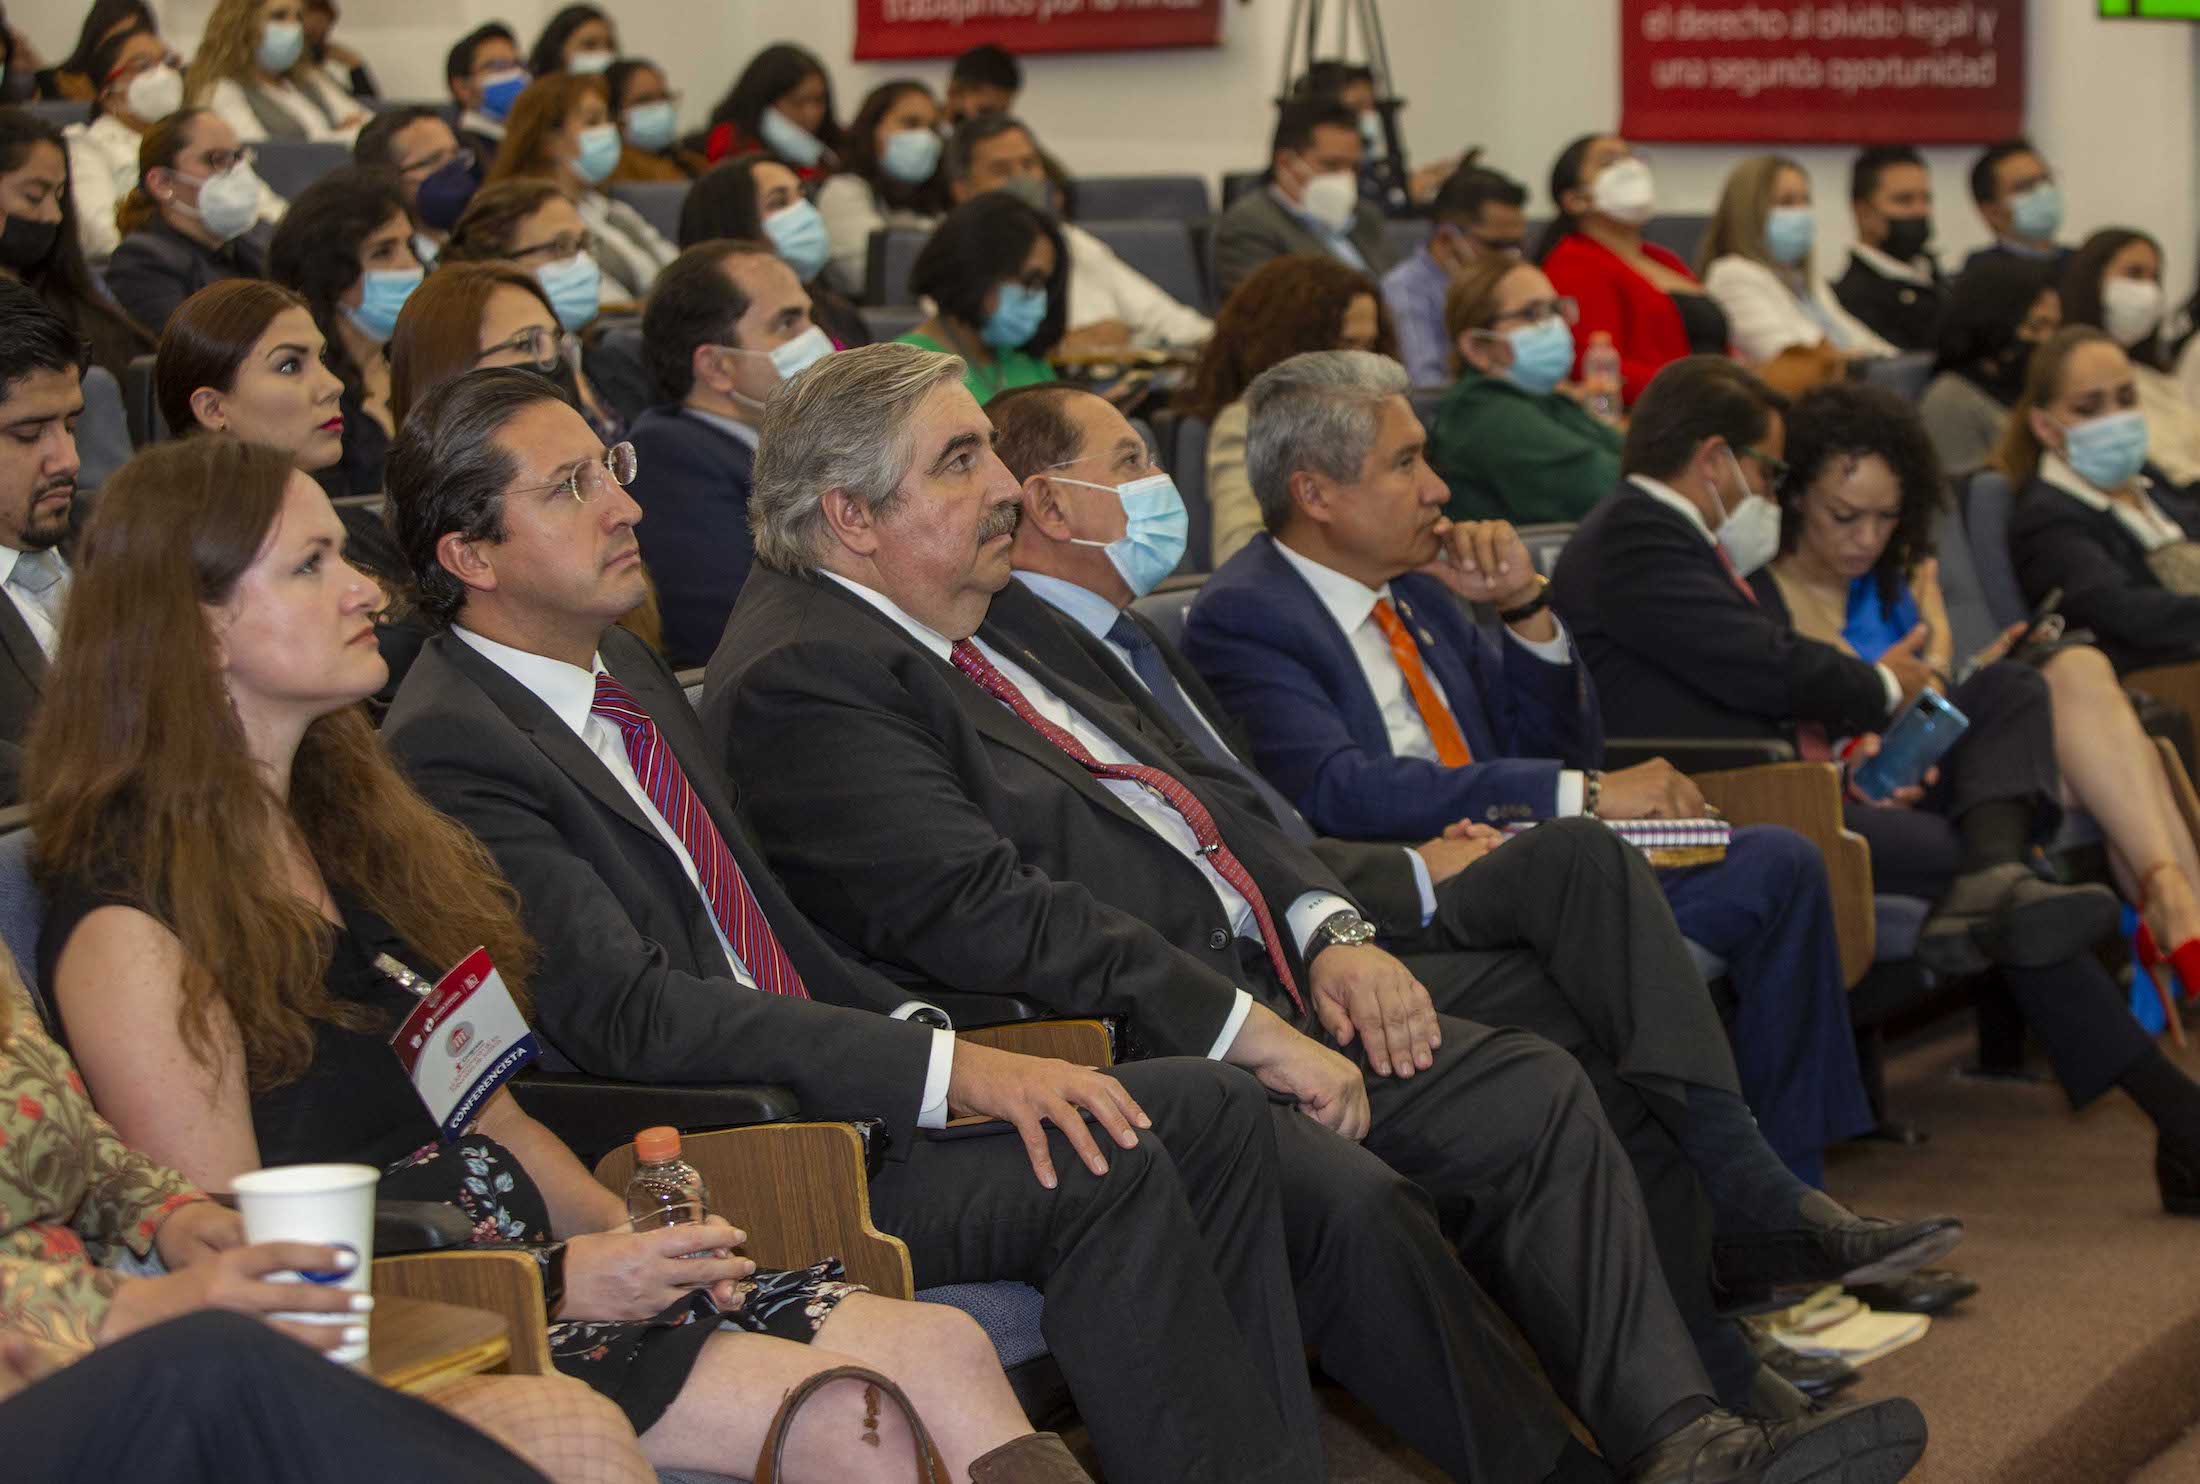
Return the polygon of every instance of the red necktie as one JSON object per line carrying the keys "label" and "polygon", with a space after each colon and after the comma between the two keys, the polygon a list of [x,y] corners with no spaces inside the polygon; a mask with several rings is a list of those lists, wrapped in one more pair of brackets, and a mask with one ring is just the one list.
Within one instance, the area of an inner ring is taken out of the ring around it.
{"label": "red necktie", "polygon": [[1302,1017],[1306,1012],[1267,904],[1248,872],[1224,842],[1210,813],[1179,780],[1162,770],[1137,764],[1105,764],[1096,759],[1075,736],[1042,717],[1024,696],[968,639],[953,644],[951,658],[957,669],[1097,778],[1137,782],[1159,796],[1187,822],[1209,866],[1246,900],[1254,916],[1273,968]]}
{"label": "red necktie", "polygon": [[716,924],[761,988],[772,993],[809,998],[806,987],[769,925],[746,880],[680,766],[648,714],[611,674],[598,672],[591,711],[617,726],[643,791],[684,846],[695,865],[706,904]]}
{"label": "red necktie", "polygon": [[1758,599],[1754,590],[1735,566],[1722,546],[1714,540],[1712,548],[1722,568],[1744,598],[1753,606],[1758,606]]}

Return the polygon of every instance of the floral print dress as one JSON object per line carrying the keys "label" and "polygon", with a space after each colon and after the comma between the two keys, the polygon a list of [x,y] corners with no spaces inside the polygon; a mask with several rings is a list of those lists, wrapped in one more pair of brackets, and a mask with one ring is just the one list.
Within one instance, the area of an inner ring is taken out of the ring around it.
{"label": "floral print dress", "polygon": [[[357,1030],[316,1022],[313,1062],[298,1080],[252,1093],[252,1116],[263,1165],[354,1160],[384,1169],[378,1197],[458,1205],[473,1223],[476,1243],[529,1246],[541,1257],[554,1243],[546,1203],[516,1158],[492,1139],[473,1133],[446,1145],[387,1042],[416,1001],[373,964],[385,952],[431,978],[437,971],[421,964],[382,919],[338,893],[346,928],[333,934],[328,986],[333,996],[368,1012],[376,1028]],[[705,1294],[695,1294],[642,1321],[558,1320],[550,1329],[551,1352],[558,1369],[618,1402],[638,1434],[648,1429],[677,1395],[708,1336],[723,1325],[808,1343],[839,1300],[862,1287],[845,1282],[837,1258],[801,1270],[759,1271],[743,1283],[732,1307],[720,1312]],[[53,891],[39,957],[48,981],[71,932],[86,914],[117,899],[61,884]]]}

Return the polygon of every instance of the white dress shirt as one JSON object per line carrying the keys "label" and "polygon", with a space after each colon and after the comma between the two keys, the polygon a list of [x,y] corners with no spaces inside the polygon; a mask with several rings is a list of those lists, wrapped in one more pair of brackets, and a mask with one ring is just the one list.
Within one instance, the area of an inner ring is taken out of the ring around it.
{"label": "white dress shirt", "polygon": [[1932,286],[1935,280],[1931,271],[1931,259],[1922,256],[1910,263],[1895,259],[1883,251],[1858,241],[1852,245],[1852,254],[1872,271],[1887,279],[1923,287]]}
{"label": "white dress shirt", "polygon": [[[674,856],[700,897],[703,891],[695,862],[676,831],[671,828],[641,785],[619,729],[594,712],[595,676],[606,669],[599,653],[588,670],[499,643],[456,624],[451,632],[537,697],[583,741],[625,791]],[[954,1042],[952,1031],[935,1029],[921,1111],[917,1120],[920,1127],[937,1128],[945,1125]],[[734,979],[745,988],[757,989],[757,981],[735,951],[705,896],[705,909]],[[912,1001],[896,1010],[897,1017],[918,1006]]]}
{"label": "white dress shirt", "polygon": [[1744,363],[1767,364],[1789,349],[1812,347],[1828,340],[1839,351],[1877,356],[1894,356],[1898,351],[1843,308],[1822,279],[1813,278],[1803,293],[1774,268],[1738,254],[1728,254],[1713,261],[1704,273],[1703,286],[1727,316],[1733,346]]}
{"label": "white dress shirt", "polygon": [[[595,256],[610,286],[620,291],[627,299],[638,301],[645,299],[658,273],[678,256],[678,250],[631,207],[598,189],[582,191],[575,205],[596,242]],[[610,303],[615,296],[608,291],[603,298]]]}
{"label": "white dress shirt", "polygon": [[[1636,488],[1670,508],[1684,515],[1710,545],[1717,546],[1717,539],[1699,509],[1684,496],[1670,486],[1644,475],[1633,475],[1629,480]],[[1903,699],[1901,684],[1890,668],[1883,664],[1874,664],[1886,690],[1888,715],[1892,715],[1902,705]]]}
{"label": "white dress shirt", "polygon": [[59,636],[59,622],[66,596],[73,581],[73,572],[58,550],[51,552],[61,571],[60,580],[47,590],[42,602],[20,587],[8,583],[17,563],[26,553],[13,548],[0,547],[0,585],[21,615],[49,661],[56,655]]}
{"label": "white dress shirt", "polygon": [[1113,318],[1129,326],[1133,343],[1141,347],[1195,346],[1204,344],[1212,335],[1212,321],[1174,298],[1126,262],[1100,238],[1071,222],[1060,223],[1071,264],[1068,288],[1067,326],[1072,331]]}
{"label": "white dress shirt", "polygon": [[[1380,712],[1393,755],[1438,762],[1436,746],[1387,638],[1373,616],[1377,601],[1393,599],[1388,582],[1375,589],[1301,554],[1279,540],[1275,549],[1314,591],[1316,597],[1346,637]],[[1575,662],[1569,634],[1554,613],[1555,637],[1547,641],[1527,640],[1506,626],[1507,638],[1546,663],[1563,666]],[[1585,777],[1580,770],[1564,769],[1559,773],[1554,804],[1555,817],[1571,817],[1581,812]],[[1438,700],[1448,708],[1452,705],[1437,675],[1424,665],[1426,677]],[[1399,617],[1410,629],[1415,622],[1408,612],[1399,611]]]}
{"label": "white dress shirt", "polygon": [[[1041,599],[1092,634],[1121,661],[1126,671],[1142,686],[1147,684],[1128,651],[1110,636],[1120,611],[1106,598],[1072,582],[1047,574],[1018,570],[1013,575]],[[1426,862],[1413,847],[1402,847],[1411,867],[1417,888],[1424,927],[1436,911],[1435,887]],[[1184,694],[1187,709],[1219,750],[1233,758],[1237,756],[1191,695]]]}
{"label": "white dress shirt", "polygon": [[[1261,942],[1260,930],[1248,900],[1216,872],[1184,817],[1156,793],[1130,780],[1094,779],[1202,872],[1238,937]],[[1107,733],[1091,723],[1014,661],[973,635],[970,642],[1044,719],[1070,733],[1099,762],[1112,765],[1140,763]],[[927,651],[952,664],[952,642],[906,613],[886,595],[828,571],[823,574],[877,608]],[[1351,902],[1330,892],[1308,891],[1290,905],[1280,925],[1304,951],[1320,924],[1336,913],[1356,911]],[[1207,1054],[1213,1060],[1226,1055],[1251,1008],[1250,994],[1240,988],[1233,1008]]]}

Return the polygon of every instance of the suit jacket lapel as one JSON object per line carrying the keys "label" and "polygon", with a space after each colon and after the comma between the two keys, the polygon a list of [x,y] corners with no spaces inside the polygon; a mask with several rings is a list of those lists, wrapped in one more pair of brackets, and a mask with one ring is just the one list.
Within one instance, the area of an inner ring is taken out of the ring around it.
{"label": "suit jacket lapel", "polygon": [[1301,600],[1280,610],[1289,622],[1293,614],[1304,627],[1322,664],[1339,677],[1346,693],[1337,697],[1347,723],[1363,746],[1379,747],[1385,757],[1393,754],[1378,701],[1351,641],[1316,593],[1299,572],[1273,548],[1273,538],[1264,534],[1255,538],[1256,543],[1270,543],[1262,555],[1267,570],[1261,577],[1259,587],[1271,590],[1281,582]]}
{"label": "suit jacket lapel", "polygon": [[48,664],[46,656],[11,595],[0,592],[0,646],[24,676],[33,694],[43,696]]}

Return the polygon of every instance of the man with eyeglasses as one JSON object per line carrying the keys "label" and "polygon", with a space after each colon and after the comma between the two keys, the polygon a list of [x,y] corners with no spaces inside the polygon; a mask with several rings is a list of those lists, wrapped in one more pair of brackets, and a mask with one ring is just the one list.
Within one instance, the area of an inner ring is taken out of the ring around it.
{"label": "man with eyeglasses", "polygon": [[424,264],[434,263],[453,226],[480,182],[480,167],[472,151],[464,147],[442,113],[423,107],[403,107],[380,112],[362,129],[353,147],[356,164],[389,168],[399,177],[401,191],[416,228],[414,251]]}
{"label": "man with eyeglasses", "polygon": [[[1015,1279],[1044,1289],[1046,1333],[1110,1477],[1254,1479],[1313,1484],[1324,1471],[1292,1289],[1269,1104],[1251,1078],[1200,1060],[1148,1063],[1107,1074],[957,1040],[939,1011],[839,951],[796,910],[754,846],[672,671],[616,621],[643,592],[631,449],[605,450],[578,416],[529,372],[489,369],[441,383],[408,416],[388,461],[391,520],[434,634],[404,680],[382,733],[423,794],[479,837],[517,891],[525,924],[543,951],[529,990],[551,1063],[630,1083],[774,1083],[792,1089],[807,1119],[877,1119],[885,1149],[869,1187],[872,1219],[908,1243],[916,1286]],[[952,1109],[1003,1121],[997,1136],[932,1138]]]}
{"label": "man with eyeglasses", "polygon": [[1519,259],[1524,244],[1526,189],[1520,183],[1479,163],[1473,151],[1441,185],[1429,210],[1434,222],[1428,242],[1382,277],[1382,290],[1394,323],[1402,361],[1416,386],[1440,386],[1451,382],[1451,347],[1444,323],[1445,301],[1450,285],[1467,266],[1490,255]]}

